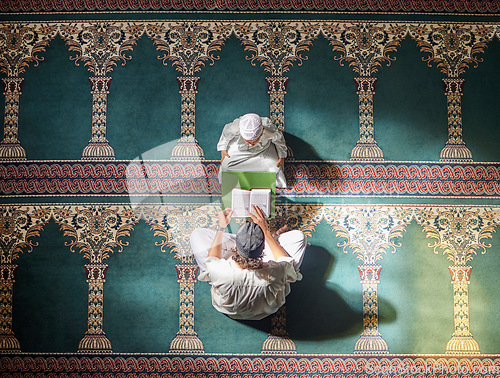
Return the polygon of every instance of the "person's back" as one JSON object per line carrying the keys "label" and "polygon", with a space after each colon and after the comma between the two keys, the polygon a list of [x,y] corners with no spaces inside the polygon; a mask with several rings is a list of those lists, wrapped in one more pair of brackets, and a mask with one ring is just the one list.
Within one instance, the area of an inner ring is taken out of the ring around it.
{"label": "person's back", "polygon": [[190,238],[190,242],[194,256],[200,269],[199,280],[208,282],[211,286],[212,305],[219,311],[235,319],[258,320],[277,312],[285,302],[285,298],[290,292],[290,283],[303,279],[299,269],[305,249],[306,241],[304,233],[299,230],[287,231],[287,227],[283,227],[274,235],[270,232],[264,212],[259,208],[253,205],[252,221],[242,225],[236,235],[223,232],[230,220],[234,210],[228,209],[219,212],[219,224],[215,230],[200,228],[193,231]]}
{"label": "person's back", "polygon": [[211,283],[212,305],[219,311],[226,314],[235,319],[259,320],[276,312],[285,302],[285,298],[290,292],[290,283],[300,280],[303,276],[293,267],[293,258],[284,256],[277,261],[270,261],[266,263],[259,269],[241,269],[233,259],[220,259],[213,257],[208,257],[205,262],[208,269],[199,276],[200,280],[207,281]]}

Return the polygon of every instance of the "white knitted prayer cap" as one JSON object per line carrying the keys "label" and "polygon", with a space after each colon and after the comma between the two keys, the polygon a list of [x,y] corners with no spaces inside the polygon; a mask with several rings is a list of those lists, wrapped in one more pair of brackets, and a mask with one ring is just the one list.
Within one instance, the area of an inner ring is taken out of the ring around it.
{"label": "white knitted prayer cap", "polygon": [[263,128],[260,116],[254,113],[249,113],[244,115],[240,119],[239,126],[240,134],[244,140],[255,140],[261,135]]}

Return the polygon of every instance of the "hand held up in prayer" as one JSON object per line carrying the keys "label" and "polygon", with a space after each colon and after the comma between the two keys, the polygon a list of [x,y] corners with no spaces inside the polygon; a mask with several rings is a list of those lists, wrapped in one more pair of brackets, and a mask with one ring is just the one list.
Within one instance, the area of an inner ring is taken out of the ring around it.
{"label": "hand held up in prayer", "polygon": [[218,216],[219,222],[219,226],[222,228],[226,228],[229,223],[231,219],[233,214],[233,210],[229,208],[227,208],[219,212]]}

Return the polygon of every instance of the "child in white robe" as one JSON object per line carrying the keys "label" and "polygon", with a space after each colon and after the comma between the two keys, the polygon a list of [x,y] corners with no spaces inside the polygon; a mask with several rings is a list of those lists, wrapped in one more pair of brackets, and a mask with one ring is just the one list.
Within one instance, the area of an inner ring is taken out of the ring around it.
{"label": "child in white robe", "polygon": [[221,152],[221,166],[219,172],[219,182],[221,179],[221,172],[226,171],[276,172],[276,187],[281,188],[286,187],[286,181],[284,173],[284,160],[287,155],[287,147],[282,133],[272,124],[270,119],[253,113],[248,113],[224,126],[220,139],[217,145],[217,150]]}

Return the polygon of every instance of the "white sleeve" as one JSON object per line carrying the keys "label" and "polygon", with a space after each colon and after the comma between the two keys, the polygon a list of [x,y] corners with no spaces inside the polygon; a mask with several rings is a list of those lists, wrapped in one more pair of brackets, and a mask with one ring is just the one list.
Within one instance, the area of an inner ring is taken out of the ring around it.
{"label": "white sleeve", "polygon": [[279,158],[286,158],[287,154],[287,148],[285,140],[283,135],[281,131],[277,130],[276,129],[276,133],[273,139],[273,143],[276,147],[277,152]]}
{"label": "white sleeve", "polygon": [[293,258],[286,256],[288,257],[282,257],[278,258],[277,263],[282,266],[284,270],[284,274],[285,282],[293,283],[294,282],[302,280],[303,277],[299,270],[294,267],[293,262]]}
{"label": "white sleeve", "polygon": [[212,277],[213,273],[217,271],[217,268],[224,260],[214,256],[210,256],[206,258],[205,263],[207,267],[207,269],[203,271],[199,274],[198,279],[200,281],[212,282]]}
{"label": "white sleeve", "polygon": [[240,118],[236,119],[232,122],[225,125],[222,132],[221,136],[217,145],[217,151],[220,151],[227,150],[228,145],[230,141],[236,137],[239,133],[239,119]]}
{"label": "white sleeve", "polygon": [[271,133],[271,142],[275,145],[279,158],[286,158],[287,154],[287,149],[286,142],[284,138],[283,133],[275,127],[270,119],[266,117],[262,117],[262,123],[265,128]]}

